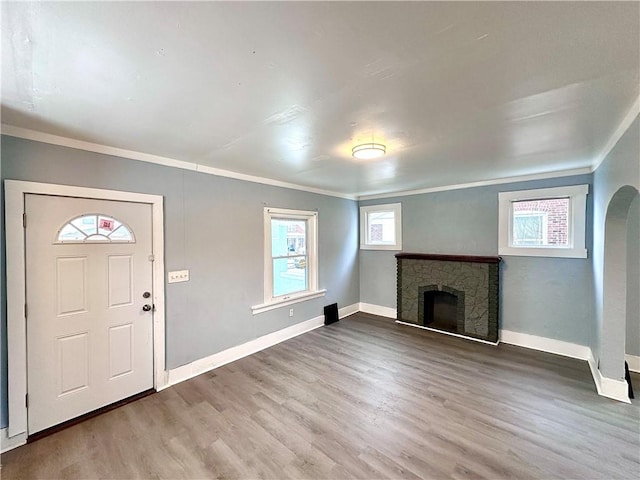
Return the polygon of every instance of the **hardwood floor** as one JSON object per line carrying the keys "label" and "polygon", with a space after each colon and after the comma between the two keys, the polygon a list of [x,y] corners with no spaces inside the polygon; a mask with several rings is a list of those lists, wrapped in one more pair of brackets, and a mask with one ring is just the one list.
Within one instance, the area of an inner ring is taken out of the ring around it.
{"label": "hardwood floor", "polygon": [[[507,345],[495,347],[395,324],[390,320],[359,313],[127,405],[2,455],[2,478],[363,478],[546,478],[640,478],[640,406],[620,403],[597,396],[587,363]],[[640,391],[639,376],[634,377],[636,392]]]}

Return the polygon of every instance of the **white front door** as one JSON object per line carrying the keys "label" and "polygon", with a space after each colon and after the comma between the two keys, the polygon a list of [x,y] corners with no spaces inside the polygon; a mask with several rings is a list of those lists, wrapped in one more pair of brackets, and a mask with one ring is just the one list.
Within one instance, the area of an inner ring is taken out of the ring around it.
{"label": "white front door", "polygon": [[26,228],[27,372],[29,435],[151,388],[153,383],[152,209],[150,204],[43,195],[26,194],[25,198]]}

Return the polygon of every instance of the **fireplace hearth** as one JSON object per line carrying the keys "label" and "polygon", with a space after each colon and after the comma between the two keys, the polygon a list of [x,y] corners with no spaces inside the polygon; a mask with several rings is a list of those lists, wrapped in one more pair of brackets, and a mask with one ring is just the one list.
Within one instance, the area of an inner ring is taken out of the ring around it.
{"label": "fireplace hearth", "polygon": [[495,343],[498,341],[499,267],[500,257],[397,253],[397,317],[398,321],[422,327]]}

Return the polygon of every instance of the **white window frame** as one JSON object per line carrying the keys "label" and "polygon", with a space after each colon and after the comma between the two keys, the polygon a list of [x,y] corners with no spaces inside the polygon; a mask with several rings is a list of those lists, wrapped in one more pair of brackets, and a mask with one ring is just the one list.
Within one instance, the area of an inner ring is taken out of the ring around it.
{"label": "white window frame", "polygon": [[[363,206],[360,207],[360,249],[367,250],[402,250],[402,214],[401,203],[388,204]],[[372,243],[368,241],[368,234],[369,216],[373,213],[381,213],[384,212],[393,212],[394,216],[395,242],[391,243]]]}
{"label": "white window frame", "polygon": [[[317,251],[318,213],[314,211],[295,210],[269,207],[264,207],[264,303],[252,306],[252,313],[257,314],[311,299],[325,296],[326,290],[318,288],[318,256]],[[271,236],[271,223],[275,219],[306,221],[307,225],[306,240],[306,246],[308,283],[307,290],[275,297],[273,295],[273,272]]]}
{"label": "white window frame", "polygon": [[[587,258],[586,239],[586,199],[589,189],[589,185],[574,185],[568,186],[507,192],[499,192],[499,244],[498,251],[499,255],[580,258]],[[513,202],[550,199],[554,198],[569,198],[568,227],[568,246],[551,245],[533,246],[512,246],[513,206]]]}

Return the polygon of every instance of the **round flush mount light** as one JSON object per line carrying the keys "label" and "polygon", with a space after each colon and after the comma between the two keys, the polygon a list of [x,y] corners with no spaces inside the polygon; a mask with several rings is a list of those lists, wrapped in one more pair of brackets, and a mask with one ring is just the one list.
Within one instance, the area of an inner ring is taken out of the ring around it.
{"label": "round flush mount light", "polygon": [[352,152],[352,156],[358,159],[366,160],[378,158],[383,156],[386,152],[386,146],[382,144],[378,143],[365,143],[353,147]]}

